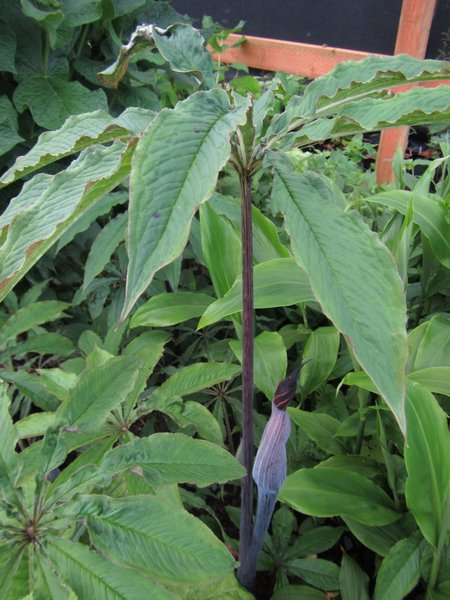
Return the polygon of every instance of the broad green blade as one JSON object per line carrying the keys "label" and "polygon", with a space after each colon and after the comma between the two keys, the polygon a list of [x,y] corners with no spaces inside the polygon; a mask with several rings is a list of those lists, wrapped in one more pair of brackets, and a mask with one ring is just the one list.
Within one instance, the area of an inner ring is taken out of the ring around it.
{"label": "broad green blade", "polygon": [[[297,263],[293,258],[279,258],[261,263],[254,267],[254,304],[256,309],[291,305],[315,300],[307,274]],[[198,329],[208,326],[224,318],[240,312],[242,308],[242,279],[240,276],[226,295],[210,305],[204,313],[198,325]]]}
{"label": "broad green blade", "polygon": [[300,380],[302,397],[305,397],[320,386],[325,384],[336,362],[338,354],[340,338],[339,332],[333,327],[319,327],[309,335],[303,352],[302,361],[308,361],[301,370]]}
{"label": "broad green blade", "polygon": [[323,467],[310,469],[303,468],[288,476],[279,493],[279,500],[288,504],[297,510],[306,514],[319,517],[348,516],[357,521],[369,525],[386,525],[399,519],[401,515],[396,511],[394,503],[384,491],[376,484],[357,473],[338,468],[328,468]]}
{"label": "broad green blade", "polygon": [[159,399],[152,399],[146,406],[146,413],[156,411],[161,412],[173,419],[180,427],[185,427],[190,426],[195,428],[199,435],[204,439],[219,445],[223,445],[223,435],[219,423],[207,407],[196,401],[185,401],[181,398],[173,397],[169,401],[167,398]]}
{"label": "broad green blade", "polygon": [[208,87],[212,87],[214,83],[214,78],[212,70],[212,59],[205,45],[205,41],[199,31],[187,23],[174,23],[165,29],[152,25],[139,25],[133,33],[129,43],[121,46],[119,56],[114,64],[98,74],[99,78],[108,86],[116,88],[126,72],[130,59],[135,55],[146,50],[150,51],[156,48],[174,71],[193,75],[200,81],[204,80]]}
{"label": "broad green blade", "polygon": [[242,245],[240,236],[231,223],[214,209],[213,204],[209,202],[200,207],[200,226],[203,257],[211,278],[216,295],[219,299],[229,291],[237,277],[242,273]]}
{"label": "broad green blade", "polygon": [[416,88],[406,92],[383,98],[366,98],[362,100],[357,100],[340,108],[330,117],[320,117],[306,124],[299,130],[286,135],[279,146],[287,150],[293,146],[305,146],[317,141],[383,129],[401,125],[408,125],[412,126],[421,124],[438,125],[446,125],[450,118],[450,86],[442,85],[434,88]]}
{"label": "broad green blade", "polygon": [[209,580],[212,583],[234,570],[235,562],[226,546],[219,541],[207,526],[180,507],[159,497],[147,495],[115,500],[100,496],[86,497],[80,510],[87,520],[88,529],[95,545],[122,564],[131,566],[149,577],[156,582],[173,586],[205,583]]}
{"label": "broad green blade", "polygon": [[17,431],[12,421],[9,411],[9,399],[6,393],[6,385],[2,382],[0,389],[0,422],[1,426],[0,447],[0,495],[6,496],[10,502],[11,500],[17,500],[15,485],[21,470],[22,461],[20,455],[14,451],[18,441],[18,436]]}
{"label": "broad green blade", "polygon": [[175,600],[179,597],[153,582],[135,570],[124,568],[110,561],[105,557],[91,550],[85,545],[51,537],[46,539],[45,550],[52,562],[53,566],[61,576],[73,589],[79,598],[102,600],[170,600]]}
{"label": "broad green blade", "polygon": [[45,166],[84,149],[91,145],[105,143],[117,139],[125,140],[140,133],[148,124],[154,116],[154,112],[139,108],[129,108],[121,115],[115,119],[103,111],[98,111],[70,116],[61,128],[41,134],[37,142],[27,154],[18,158],[10,169],[4,173],[0,179],[0,188],[9,184]]}
{"label": "broad green blade", "polygon": [[[276,332],[263,332],[254,338],[254,382],[257,388],[262,391],[268,400],[272,401],[277,387],[280,382],[286,375],[287,361],[286,349],[282,337]],[[238,340],[234,340],[230,342],[230,346],[238,359],[242,364],[242,342]]]}
{"label": "broad green blade", "polygon": [[421,560],[423,543],[423,539],[417,532],[415,535],[401,540],[394,545],[384,559],[377,576],[375,589],[374,600],[403,600],[415,587],[420,579],[421,569]]}
{"label": "broad green blade", "polygon": [[430,367],[414,371],[408,374],[407,379],[419,383],[431,393],[443,394],[450,397],[450,366],[448,367]]}
{"label": "broad green blade", "polygon": [[430,544],[436,547],[443,527],[449,528],[449,524],[444,521],[445,508],[450,492],[450,434],[448,430],[446,415],[432,394],[420,385],[412,382],[408,382],[407,395],[408,443],[404,452],[406,469],[408,474],[405,491],[407,504],[423,534]]}
{"label": "broad green blade", "polygon": [[339,575],[340,590],[341,592],[342,600],[353,600],[357,597],[360,600],[370,600],[368,588],[369,584],[369,577],[361,568],[358,563],[347,554],[343,554],[341,562],[341,567]]}
{"label": "broad green blade", "polygon": [[330,415],[324,413],[304,411],[293,407],[288,407],[288,413],[290,417],[299,427],[311,439],[323,450],[331,454],[341,455],[345,453],[347,449],[341,439],[334,437],[337,433],[341,425],[340,421]]}
{"label": "broad green blade", "polygon": [[59,410],[60,418],[67,421],[70,425],[78,428],[85,433],[94,432],[100,428],[113,408],[117,407],[120,403],[125,401],[133,389],[141,367],[140,361],[133,357],[113,357],[98,367],[86,369],[81,375],[75,387],[71,390],[69,399]]}
{"label": "broad green blade", "polygon": [[392,257],[386,248],[355,212],[345,212],[334,200],[333,191],[321,177],[312,173],[298,174],[281,165],[276,168],[276,176],[272,199],[273,210],[283,212],[285,227],[291,239],[292,250],[297,261],[308,274],[312,290],[324,313],[344,336],[359,362],[368,374],[393,412],[403,433],[407,433],[404,409],[405,387],[405,366],[407,350],[406,335],[406,305],[401,282]]}
{"label": "broad green blade", "polygon": [[293,96],[289,102],[284,113],[274,119],[269,131],[269,135],[275,133],[281,136],[296,126],[298,121],[304,121],[317,115],[334,113],[337,109],[345,104],[369,95],[379,94],[390,88],[411,82],[441,80],[450,77],[448,62],[442,61],[420,60],[405,54],[390,57],[371,56],[358,62],[350,61],[338,64],[332,71],[309,84],[302,96]]}
{"label": "broad green blade", "polygon": [[307,558],[299,558],[291,560],[285,565],[286,570],[291,574],[301,578],[307,583],[324,590],[334,590],[339,589],[339,568],[334,562],[312,557]]}
{"label": "broad green blade", "polygon": [[86,262],[85,267],[83,283],[83,288],[86,289],[96,276],[102,272],[119,244],[124,240],[128,214],[125,212],[118,215],[110,221],[105,226],[96,237],[93,243]]}
{"label": "broad green blade", "polygon": [[8,319],[0,328],[0,348],[9,340],[30,329],[49,321],[52,321],[60,317],[63,311],[71,305],[65,302],[49,300],[51,301],[43,301],[30,304],[19,310]]}
{"label": "broad green blade", "polygon": [[233,573],[226,576],[219,581],[215,581],[212,587],[210,583],[202,587],[194,585],[183,590],[183,600],[199,600],[200,598],[203,600],[218,600],[219,598],[222,600],[254,600],[254,595],[241,586],[234,573]]}
{"label": "broad green blade", "polygon": [[182,434],[161,433],[152,435],[146,438],[139,438],[116,448],[107,453],[102,464],[102,469],[105,473],[119,471],[132,468],[139,468],[153,484],[158,486],[176,483],[192,483],[202,488],[215,482],[222,483],[242,477],[244,473],[244,469],[232,455],[222,448],[207,441],[194,439]]}
{"label": "broad green blade", "polygon": [[130,328],[143,327],[163,327],[175,325],[192,318],[199,317],[213,301],[213,297],[203,293],[197,292],[180,291],[172,293],[163,293],[153,297],[139,308],[133,315],[130,322]]}
{"label": "broad green blade", "polygon": [[209,92],[198,92],[179,104],[174,110],[163,109],[141,137],[134,156],[130,187],[130,200],[128,240],[129,262],[125,300],[121,320],[125,319],[139,297],[144,292],[156,272],[179,256],[187,242],[191,222],[197,208],[210,197],[214,189],[219,172],[224,166],[230,154],[230,137],[237,127],[245,123],[247,104],[232,108],[225,91],[216,89]]}
{"label": "broad green blade", "polygon": [[[129,173],[131,156],[137,139],[133,137],[127,146],[118,140],[110,147],[89,148],[81,153],[79,157],[64,171],[51,178],[44,176],[46,184],[44,189],[40,189],[40,195],[30,194],[30,189],[33,185],[34,178],[24,186],[22,193],[12,201],[11,207],[19,202],[20,206],[7,230],[6,240],[0,250],[0,301],[38,260],[62,235],[75,222],[108,192],[118,185]],[[24,205],[20,197],[25,193],[29,196],[30,204]],[[39,181],[43,178],[37,174]]]}
{"label": "broad green blade", "polygon": [[413,212],[412,219],[420,228],[428,239],[434,254],[443,265],[450,269],[450,225],[447,220],[445,207],[443,202],[436,198],[434,194],[428,196],[407,191],[401,190],[392,190],[387,192],[383,192],[367,198],[364,200],[393,208],[398,211],[403,215],[407,214],[410,203],[412,203]]}
{"label": "broad green blade", "polygon": [[241,367],[237,365],[229,363],[197,363],[181,368],[155,390],[150,399],[156,398],[161,399],[165,398],[169,399],[174,396],[185,396],[205,389],[223,381],[227,381],[232,379],[241,373]]}

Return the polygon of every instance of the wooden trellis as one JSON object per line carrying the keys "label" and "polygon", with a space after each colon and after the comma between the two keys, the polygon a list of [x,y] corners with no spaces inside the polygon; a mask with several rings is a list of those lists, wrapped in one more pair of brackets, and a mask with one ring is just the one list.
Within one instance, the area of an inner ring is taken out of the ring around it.
{"label": "wooden trellis", "polygon": [[[325,74],[339,63],[348,60],[360,60],[367,57],[370,53],[337,48],[250,36],[246,36],[244,42],[237,48],[228,48],[220,54],[220,61],[228,63],[242,63],[254,68],[270,71],[281,71],[309,78],[315,78]],[[437,0],[403,0],[394,53],[407,53],[417,58],[424,59]],[[377,182],[388,183],[393,181],[392,161],[398,147],[406,148],[409,130],[406,126],[382,131],[376,164]],[[231,44],[238,42],[241,36],[232,33],[226,41]],[[409,87],[405,86],[396,91],[405,91]],[[443,81],[447,86],[449,81]]]}

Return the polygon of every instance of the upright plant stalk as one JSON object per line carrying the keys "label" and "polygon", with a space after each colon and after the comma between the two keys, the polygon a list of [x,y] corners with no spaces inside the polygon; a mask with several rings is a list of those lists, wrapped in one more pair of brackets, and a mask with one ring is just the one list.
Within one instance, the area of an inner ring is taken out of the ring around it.
{"label": "upright plant stalk", "polygon": [[247,472],[242,481],[240,530],[239,553],[240,565],[238,572],[239,581],[246,587],[251,587],[252,582],[247,579],[250,565],[250,551],[252,539],[253,485],[252,476],[253,454],[253,388],[254,328],[253,273],[252,229],[252,205],[251,178],[247,171],[240,173],[241,197],[242,245],[243,269],[242,275],[243,287],[242,297],[243,309],[243,333],[242,337],[243,351],[242,356],[243,378],[242,405],[242,463]]}

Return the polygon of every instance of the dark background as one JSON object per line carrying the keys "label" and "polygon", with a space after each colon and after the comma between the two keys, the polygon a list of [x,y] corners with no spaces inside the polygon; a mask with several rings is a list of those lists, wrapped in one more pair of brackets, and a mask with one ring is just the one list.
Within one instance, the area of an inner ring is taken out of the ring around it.
{"label": "dark background", "polygon": [[[234,27],[241,19],[246,21],[243,33],[250,35],[314,44],[385,54],[393,54],[397,29],[403,0],[232,0],[173,0],[172,5],[176,10],[193,18],[200,24],[203,14],[211,16],[225,27]],[[439,0],[433,23],[428,47],[427,58],[437,58],[442,45],[442,34],[450,28],[450,0]]]}

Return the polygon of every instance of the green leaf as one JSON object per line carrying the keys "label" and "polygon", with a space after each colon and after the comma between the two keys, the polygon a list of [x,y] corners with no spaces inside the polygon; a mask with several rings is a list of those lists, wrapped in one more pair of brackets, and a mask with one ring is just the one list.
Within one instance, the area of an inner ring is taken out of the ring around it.
{"label": "green leaf", "polygon": [[44,5],[46,8],[41,8],[30,0],[20,0],[23,13],[28,17],[32,19],[46,31],[49,37],[50,43],[52,47],[56,39],[56,31],[64,17],[62,12],[59,8],[59,3],[55,5],[50,4]]}
{"label": "green leaf", "polygon": [[288,504],[300,512],[314,516],[327,517],[340,515],[349,516],[359,522],[369,525],[385,525],[398,519],[401,515],[396,512],[395,505],[383,490],[371,481],[356,473],[337,468],[316,468],[312,469],[301,469],[288,476],[279,494],[279,500]]}
{"label": "green leaf", "polygon": [[306,434],[310,438],[322,449],[331,454],[343,454],[346,450],[345,446],[340,439],[334,437],[339,429],[341,422],[330,415],[324,413],[304,411],[293,407],[288,407],[288,413],[293,422],[297,424]]}
{"label": "green leaf", "polygon": [[182,251],[188,239],[190,224],[196,209],[212,195],[218,174],[225,164],[230,154],[230,137],[239,124],[244,124],[246,117],[246,106],[231,107],[225,91],[216,89],[209,92],[198,92],[179,104],[174,110],[163,109],[143,134],[136,149],[130,183],[130,215],[128,237],[129,262],[125,302],[121,317],[122,321],[126,317],[134,304],[150,283],[156,271],[173,261]]}
{"label": "green leaf", "polygon": [[0,592],[2,600],[17,600],[17,598],[22,598],[28,594],[29,590],[29,574],[28,553],[27,549],[24,545],[3,543],[0,547]]}
{"label": "green leaf", "polygon": [[397,542],[404,538],[407,534],[397,522],[382,526],[371,526],[365,525],[349,517],[344,517],[344,522],[355,537],[368,548],[381,556],[386,556]]}
{"label": "green leaf", "polygon": [[15,32],[5,24],[1,23],[0,26],[0,71],[14,73],[16,72],[15,64],[16,46],[17,45]]}
{"label": "green leaf", "polygon": [[230,222],[223,216],[216,212],[212,204],[208,202],[200,207],[200,226],[203,257],[211,278],[215,292],[218,298],[223,297],[229,290],[238,276],[242,273],[242,246],[240,237]]}
{"label": "green leaf", "polygon": [[43,436],[49,427],[53,427],[56,423],[56,416],[54,412],[40,412],[38,413],[33,413],[22,419],[15,424],[19,439],[24,439],[34,437]]}
{"label": "green leaf", "polygon": [[45,545],[45,549],[57,570],[80,598],[91,598],[97,600],[146,600],[150,598],[157,600],[176,600],[177,596],[151,581],[140,573],[133,569],[128,569],[111,562],[106,558],[95,552],[88,549],[85,545],[58,538],[48,537]]}
{"label": "green leaf", "polygon": [[22,460],[20,456],[14,451],[18,441],[17,431],[13,423],[9,411],[9,399],[6,393],[6,387],[3,383],[0,388],[0,419],[2,435],[0,437],[0,485],[1,495],[6,494],[9,498],[16,495],[15,488],[16,482],[20,473]]}
{"label": "green leaf", "polygon": [[233,570],[235,564],[230,552],[213,534],[206,525],[176,505],[156,496],[141,496],[116,500],[95,496],[87,498],[81,510],[87,519],[88,529],[95,544],[121,564],[129,565],[150,577],[156,582],[174,585],[197,584],[211,580],[219,579]]}
{"label": "green leaf", "polygon": [[8,348],[6,353],[10,355],[22,356],[30,352],[41,354],[47,354],[63,356],[71,354],[75,348],[73,342],[68,338],[55,333],[41,333],[43,334],[29,335],[26,341],[17,343],[15,346]]}
{"label": "green leaf", "polygon": [[305,397],[315,390],[326,381],[336,362],[339,348],[340,334],[334,327],[320,327],[311,333],[306,343],[303,354],[303,360],[311,360],[302,369],[300,377],[302,396]]}
{"label": "green leaf", "polygon": [[111,450],[105,457],[102,468],[106,472],[113,472],[137,467],[142,469],[147,478],[151,483],[159,486],[177,483],[192,483],[202,488],[215,482],[220,483],[239,478],[243,476],[244,470],[235,458],[224,449],[207,441],[194,439],[182,434],[174,434],[162,433],[152,435],[146,438],[140,438]]}
{"label": "green leaf", "polygon": [[[289,258],[290,254],[286,247],[280,242],[277,229],[274,223],[261,212],[256,206],[252,206],[253,253],[255,264],[257,264],[279,258]],[[241,214],[240,199],[215,193],[207,204],[212,206],[217,213],[226,217],[233,225],[236,232],[240,233],[241,229]]]}
{"label": "green leaf", "polygon": [[408,380],[418,383],[424,387],[430,392],[450,396],[450,367],[430,367],[411,372],[407,375]]}
{"label": "green leaf", "polygon": [[33,593],[32,600],[70,600],[69,595],[69,591],[66,586],[63,585],[59,577],[54,573],[53,568],[49,560],[37,551],[34,555],[33,573],[34,577],[33,586]]}
{"label": "green leaf", "polygon": [[401,540],[394,545],[384,559],[377,576],[374,600],[403,600],[415,587],[420,579],[421,573],[420,561],[421,559],[423,538],[419,535],[415,535],[411,537]]}
{"label": "green leaf", "polygon": [[[284,345],[283,339],[277,332],[263,332],[254,338],[254,381],[257,388],[263,392],[267,399],[271,401],[274,397],[276,388],[282,379],[286,376],[287,360],[286,349]],[[238,359],[242,364],[242,342],[237,340],[230,341],[230,346]]]}
{"label": "green leaf", "polygon": [[132,317],[130,323],[130,328],[141,327],[164,327],[178,324],[189,319],[200,316],[212,302],[213,298],[209,295],[198,292],[179,291],[171,293],[163,293],[153,297],[148,301],[139,307]]}
{"label": "green leaf", "polygon": [[314,558],[302,558],[292,560],[284,565],[288,572],[302,578],[306,582],[319,588],[326,591],[339,589],[339,568],[333,563],[326,560]]}
{"label": "green leaf", "polygon": [[176,396],[183,396],[195,393],[215,385],[223,381],[227,381],[234,378],[241,373],[241,366],[228,363],[198,363],[181,368],[154,391],[150,400],[155,396],[158,399],[170,398]]}
{"label": "green leaf", "polygon": [[128,217],[128,213],[121,213],[111,220],[107,224],[96,237],[93,243],[86,262],[83,283],[83,288],[86,289],[96,276],[102,272],[119,244],[123,241],[125,234],[125,229]]}
{"label": "green leaf", "polygon": [[340,588],[342,600],[354,600],[354,598],[358,598],[358,600],[369,600],[369,594],[368,590],[369,578],[365,572],[360,567],[357,562],[352,559],[348,554],[343,554],[339,576]]}
{"label": "green leaf", "polygon": [[210,583],[206,586],[200,588],[196,586],[190,586],[183,591],[183,600],[199,600],[200,597],[203,600],[254,600],[254,596],[239,584],[235,574],[229,574],[219,581],[215,581],[212,587]]}
{"label": "green leaf", "polygon": [[[155,116],[152,111],[130,108],[115,119],[106,112],[100,110],[89,113],[69,116],[59,130],[46,132],[40,135],[37,142],[26,155],[17,158],[12,167],[0,177],[0,188],[47,165],[78,152],[92,145],[108,142],[117,139],[128,139],[131,133],[138,134],[151,120]],[[2,224],[6,214],[2,214]]]}
{"label": "green leaf", "polygon": [[[20,208],[9,226],[6,240],[0,250],[0,301],[4,297],[35,263],[62,235],[79,218],[103,196],[128,175],[130,167],[130,159],[136,140],[132,139],[127,147],[122,142],[115,142],[112,146],[105,148],[88,148],[63,172],[52,177],[38,175],[25,185],[22,192],[12,203],[20,203]],[[26,194],[29,204],[22,201],[22,194]],[[39,187],[40,194],[35,195],[36,187]],[[37,179],[39,186],[33,183]]]}
{"label": "green leaf", "polygon": [[344,336],[359,362],[375,384],[391,409],[405,434],[406,422],[404,413],[406,345],[406,310],[401,281],[391,255],[374,234],[355,213],[344,212],[334,200],[333,191],[321,177],[312,173],[296,174],[283,167],[277,167],[273,198],[273,209],[281,211],[285,219],[285,227],[291,238],[291,244],[296,259],[309,275],[312,289],[324,312]]}
{"label": "green leaf", "polygon": [[407,391],[407,417],[410,424],[404,453],[406,469],[408,474],[405,491],[407,504],[418,524],[424,536],[433,546],[437,545],[444,522],[444,514],[447,497],[450,493],[450,435],[448,429],[446,416],[433,395],[420,385],[412,382],[408,382]]}
{"label": "green leaf", "polygon": [[382,129],[389,128],[395,125],[444,124],[448,123],[450,116],[450,89],[445,84],[434,88],[417,88],[385,98],[367,98],[360,100],[356,100],[334,111],[336,116],[318,118],[302,127],[299,133],[285,135],[282,144],[285,149],[293,145],[303,146],[332,137],[340,137]]}
{"label": "green leaf", "polygon": [[172,398],[170,401],[166,399],[151,405],[153,410],[157,410],[167,415],[182,427],[186,427],[190,426],[194,427],[202,438],[219,445],[223,445],[223,438],[221,429],[219,424],[208,408],[195,401],[188,401],[184,402],[181,398]]}
{"label": "green leaf", "polygon": [[302,96],[293,96],[284,112],[272,122],[270,131],[279,134],[283,134],[296,125],[295,121],[299,119],[312,118],[316,115],[332,113],[340,107],[358,98],[382,92],[388,88],[401,85],[409,82],[441,79],[448,78],[449,72],[448,65],[445,61],[421,60],[403,54],[391,57],[371,56],[361,61],[350,61],[339,64],[327,74],[314,80],[306,89]]}
{"label": "green leaf", "polygon": [[450,267],[450,226],[446,219],[446,212],[443,202],[441,202],[433,195],[428,196],[412,192],[401,190],[391,190],[391,191],[380,193],[365,199],[366,201],[376,203],[393,208],[405,216],[411,203],[413,210],[412,219],[420,228],[430,243],[433,252],[440,262],[449,269]]}
{"label": "green leaf", "polygon": [[409,371],[415,371],[432,367],[448,367],[448,357],[450,354],[450,320],[447,316],[438,314],[434,316],[428,321],[422,324],[410,333],[408,338],[409,344],[409,357],[407,366]]}
{"label": "green leaf", "polygon": [[304,585],[290,585],[282,588],[278,589],[272,597],[271,600],[326,600],[326,597],[324,593],[314,588]]}
{"label": "green leaf", "polygon": [[34,374],[29,373],[23,370],[14,371],[0,370],[0,377],[4,380],[10,383],[13,383],[22,394],[28,398],[38,407],[45,411],[55,410],[58,406],[59,402],[53,397],[41,383],[41,378]]}
{"label": "green leaf", "polygon": [[18,335],[46,322],[56,320],[70,304],[58,301],[43,301],[28,305],[18,311],[8,319],[4,325],[0,329],[0,346],[4,346],[7,341],[18,336]]}
{"label": "green leaf", "polygon": [[286,559],[301,557],[324,552],[335,546],[345,529],[342,527],[320,526],[299,534],[299,537],[284,555]]}
{"label": "green leaf", "polygon": [[34,121],[43,128],[50,129],[58,129],[69,116],[97,110],[107,111],[107,100],[104,91],[100,89],[92,91],[87,88],[77,81],[68,82],[56,77],[36,75],[20,82],[14,93],[13,99],[18,111],[22,113],[28,108],[32,114]]}
{"label": "green leaf", "polygon": [[[280,258],[260,263],[254,267],[254,296],[255,308],[267,308],[290,305],[315,300],[307,274],[292,258]],[[242,310],[242,280],[240,276],[226,295],[209,306],[199,322],[198,329],[208,326],[228,316],[238,313]]]}
{"label": "green leaf", "polygon": [[154,25],[141,25],[136,28],[128,44],[121,46],[119,57],[113,65],[98,74],[103,83],[111,87],[117,87],[120,81],[126,72],[130,60],[133,56],[145,50],[151,50],[156,47],[174,71],[193,74],[200,80],[205,80],[209,88],[215,84],[212,72],[212,59],[204,46],[205,42],[199,31],[187,24],[175,23],[166,29],[162,29]]}
{"label": "green leaf", "polygon": [[61,406],[59,413],[61,419],[67,420],[70,425],[77,427],[83,432],[87,433],[96,431],[104,422],[112,409],[116,407],[125,400],[133,388],[141,365],[139,361],[132,357],[114,357],[99,366],[87,369],[81,374],[77,383],[70,393],[69,400]]}

